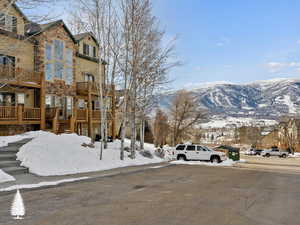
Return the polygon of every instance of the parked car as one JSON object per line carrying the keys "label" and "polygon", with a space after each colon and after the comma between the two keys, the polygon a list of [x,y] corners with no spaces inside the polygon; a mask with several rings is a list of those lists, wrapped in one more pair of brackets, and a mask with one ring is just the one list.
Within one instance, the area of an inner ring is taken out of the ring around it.
{"label": "parked car", "polygon": [[210,161],[214,163],[221,163],[221,162],[226,160],[227,158],[225,153],[212,150],[207,147],[199,145],[187,144],[180,144],[176,146],[174,153],[176,159],[179,160],[197,160]]}
{"label": "parked car", "polygon": [[259,149],[255,149],[253,148],[248,150],[244,153],[247,155],[261,155],[261,154],[263,150]]}
{"label": "parked car", "polygon": [[261,154],[264,157],[276,156],[280,157],[285,158],[287,157],[289,153],[286,151],[279,150],[278,148],[274,148],[267,150],[263,150]]}

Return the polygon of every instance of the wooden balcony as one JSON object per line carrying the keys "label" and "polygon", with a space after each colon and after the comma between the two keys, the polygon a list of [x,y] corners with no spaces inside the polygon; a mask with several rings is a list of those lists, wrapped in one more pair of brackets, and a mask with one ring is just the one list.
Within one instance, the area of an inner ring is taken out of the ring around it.
{"label": "wooden balcony", "polygon": [[11,66],[1,65],[0,66],[0,83],[6,83],[12,85],[24,86],[27,87],[40,88],[42,73],[23,69],[21,68],[16,68]]}
{"label": "wooden balcony", "polygon": [[[88,109],[77,109],[77,115],[76,120],[79,122],[88,122]],[[101,111],[99,110],[92,110],[92,121],[95,122],[100,122],[101,118]],[[111,111],[109,111],[108,110],[107,115],[108,120],[111,120],[112,116],[111,118]]]}
{"label": "wooden balcony", "polygon": [[77,109],[77,120],[79,121],[83,121],[87,122],[88,120],[88,110],[86,109]]}
{"label": "wooden balcony", "polygon": [[99,110],[93,110],[92,112],[92,116],[93,120],[100,121],[101,119],[101,111]]}
{"label": "wooden balcony", "polygon": [[99,91],[99,85],[97,83],[93,82],[77,82],[77,94],[82,95],[88,95],[88,94],[90,90],[91,94],[98,95]]}
{"label": "wooden balcony", "polygon": [[41,112],[40,108],[34,108],[24,107],[21,105],[17,105],[19,106],[0,106],[0,125],[12,125],[33,124],[40,124],[41,116]]}

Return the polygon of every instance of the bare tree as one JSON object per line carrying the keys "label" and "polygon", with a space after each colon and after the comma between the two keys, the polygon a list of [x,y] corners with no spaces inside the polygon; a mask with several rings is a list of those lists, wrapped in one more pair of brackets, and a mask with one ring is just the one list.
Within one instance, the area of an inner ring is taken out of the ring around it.
{"label": "bare tree", "polygon": [[299,143],[299,141],[297,137],[297,127],[294,127],[293,125],[293,121],[291,118],[291,120],[287,122],[282,124],[281,131],[281,141],[283,142],[284,146],[286,146],[293,155],[294,153],[296,148]]}
{"label": "bare tree", "polygon": [[170,121],[170,129],[172,137],[172,145],[178,144],[189,132],[194,126],[199,124],[205,118],[207,113],[205,109],[201,109],[196,97],[194,97],[191,93],[184,90],[179,90],[176,94],[173,99],[173,100],[169,109]]}
{"label": "bare tree", "polygon": [[154,127],[154,142],[155,146],[162,146],[166,144],[168,135],[169,135],[169,127],[167,114],[162,111],[163,110],[157,109],[153,127]]}

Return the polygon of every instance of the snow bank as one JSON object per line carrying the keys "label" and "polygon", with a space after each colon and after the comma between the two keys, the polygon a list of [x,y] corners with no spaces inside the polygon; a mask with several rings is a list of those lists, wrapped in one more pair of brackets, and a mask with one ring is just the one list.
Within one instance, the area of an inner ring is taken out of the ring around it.
{"label": "snow bank", "polygon": [[8,182],[11,181],[15,181],[15,178],[9,175],[2,170],[0,168],[0,183]]}
{"label": "snow bank", "polygon": [[74,182],[79,181],[90,179],[90,177],[79,177],[81,178],[76,178],[60,180],[56,181],[42,182],[34,184],[23,184],[15,185],[5,188],[0,189],[0,192],[11,191],[15,190],[28,189],[43,187],[48,186],[54,186],[65,183],[70,183]]}
{"label": "snow bank", "polygon": [[[46,133],[44,132],[22,147],[17,155],[18,160],[22,161],[22,166],[28,167],[30,172],[41,176],[64,175],[106,170],[122,167],[139,165],[162,162],[165,159],[158,158],[154,153],[154,146],[149,144],[145,144],[145,150],[149,150],[154,155],[152,159],[143,157],[137,150],[136,155],[136,159],[133,160],[128,157],[129,153],[125,152],[125,161],[120,161],[120,142],[118,141],[109,144],[107,149],[103,151],[103,160],[99,161],[100,149],[100,143],[96,143],[96,148],[91,148],[80,146],[84,143],[90,143],[91,139],[84,136],[79,136],[76,134],[68,134],[56,135],[52,133]],[[129,141],[126,141],[125,145],[129,146]]]}
{"label": "snow bank", "polygon": [[32,131],[23,134],[11,136],[1,136],[0,139],[0,147],[4,147],[8,145],[8,143],[10,143],[20,141],[24,139],[33,138],[38,137],[38,136],[46,134],[48,132],[40,131]]}
{"label": "snow bank", "polygon": [[[217,166],[225,167],[223,166],[228,167],[230,167],[237,163],[237,162],[234,161],[230,159],[226,159],[228,160],[221,162],[223,163],[215,163],[199,161],[175,161],[171,162],[171,164],[184,165],[199,165],[210,166],[214,166],[219,167]],[[246,162],[244,161],[237,161],[240,162]]]}

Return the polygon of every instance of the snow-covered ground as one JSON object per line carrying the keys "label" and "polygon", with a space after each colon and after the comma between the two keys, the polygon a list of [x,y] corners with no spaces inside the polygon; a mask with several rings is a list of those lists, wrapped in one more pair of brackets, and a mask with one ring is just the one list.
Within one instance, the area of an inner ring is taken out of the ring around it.
{"label": "snow-covered ground", "polygon": [[14,185],[4,188],[0,189],[0,192],[9,191],[25,189],[29,189],[42,187],[49,186],[54,186],[65,183],[71,183],[76,181],[80,181],[90,179],[90,177],[80,177],[78,178],[66,179],[55,181],[42,182],[35,184],[22,184]]}
{"label": "snow-covered ground", "polygon": [[8,143],[10,143],[20,141],[24,139],[33,138],[37,137],[44,134],[46,132],[40,131],[32,131],[23,134],[11,136],[0,136],[0,147],[4,147],[8,145]]}
{"label": "snow-covered ground", "polygon": [[227,160],[220,163],[215,163],[199,161],[175,161],[171,162],[171,164],[184,165],[200,165],[209,166],[213,166],[220,167],[218,166],[225,167],[230,167],[234,165],[239,162],[241,163],[246,161],[242,159],[239,161],[234,161],[230,159],[227,159]]}
{"label": "snow-covered ground", "polygon": [[[154,155],[155,147],[151,144],[145,144],[145,149],[151,152],[153,158],[147,158],[143,156],[137,151],[135,160],[128,158],[129,153],[125,152],[125,161],[120,161],[120,142],[118,141],[109,144],[107,149],[103,151],[103,160],[99,160],[100,154],[100,143],[95,143],[95,148],[83,147],[83,143],[89,144],[92,140],[90,138],[83,136],[79,136],[76,134],[68,134],[56,135],[52,133],[44,132],[40,132],[38,136],[33,139],[33,140],[22,147],[17,155],[18,160],[22,161],[21,165],[29,168],[30,172],[42,176],[65,175],[97,171],[109,170],[110,169],[122,167],[148,164],[153,163],[158,163],[166,161]],[[129,141],[126,141],[125,145],[129,146]]]}
{"label": "snow-covered ground", "polygon": [[278,122],[274,120],[264,119],[256,119],[248,117],[249,118],[239,117],[241,118],[234,117],[230,117],[222,118],[214,117],[209,122],[200,124],[202,125],[199,126],[204,129],[215,128],[235,127],[250,126],[254,126],[252,125],[259,126],[272,126],[278,124]]}
{"label": "snow-covered ground", "polygon": [[0,168],[0,183],[8,182],[11,181],[15,181],[15,178],[6,173],[2,170]]}

